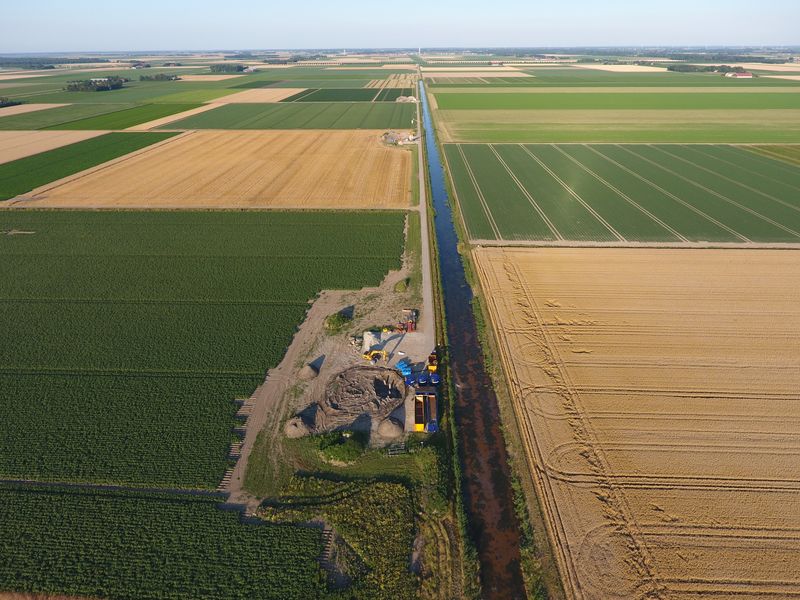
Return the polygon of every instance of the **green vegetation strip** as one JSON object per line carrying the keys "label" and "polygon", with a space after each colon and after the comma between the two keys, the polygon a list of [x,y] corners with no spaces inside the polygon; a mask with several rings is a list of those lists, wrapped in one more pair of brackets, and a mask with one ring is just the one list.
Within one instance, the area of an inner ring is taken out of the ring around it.
{"label": "green vegetation strip", "polygon": [[[23,114],[0,117],[0,130],[30,130],[41,129],[56,125],[130,108],[131,104],[76,104],[41,110]],[[29,100],[33,102],[39,102],[38,98]]]}
{"label": "green vegetation strip", "polygon": [[325,596],[326,588],[316,559],[321,551],[321,530],[287,525],[244,525],[237,512],[218,510],[216,499],[155,494],[142,494],[0,485],[0,589],[31,593],[138,600],[192,600],[202,598],[249,599],[254,598],[277,599]]}
{"label": "green vegetation strip", "polygon": [[365,88],[349,89],[343,88],[341,89],[321,89],[313,90],[307,94],[297,95],[294,101],[307,102],[371,102],[379,91],[375,89]]}
{"label": "green vegetation strip", "polygon": [[303,523],[315,518],[322,518],[340,534],[347,546],[339,545],[336,552],[339,563],[355,581],[347,590],[347,597],[391,600],[416,598],[416,582],[408,567],[409,553],[414,541],[414,504],[410,490],[401,484],[377,481],[341,482],[315,478],[294,477],[284,491],[284,497],[269,503],[258,512],[260,517],[279,523],[284,522]]}
{"label": "green vegetation strip", "polygon": [[670,110],[693,110],[714,109],[718,110],[767,109],[800,109],[800,94],[770,93],[747,94],[693,93],[630,93],[622,94],[588,93],[579,94],[559,93],[544,94],[514,93],[491,94],[451,93],[437,92],[436,97],[438,107],[444,110],[448,109],[471,110],[484,109],[505,110],[528,109],[577,110],[600,109],[620,110],[627,109]]}
{"label": "green vegetation strip", "polygon": [[410,128],[412,119],[416,116],[416,108],[413,104],[391,103],[351,103],[347,102],[313,103],[294,102],[290,103],[258,104],[230,104],[169,124],[170,129],[365,129]]}
{"label": "green vegetation strip", "polygon": [[663,242],[699,241],[726,242],[800,242],[800,168],[735,146],[695,145],[573,145],[445,144],[445,154],[470,238],[545,241],[618,241]]}
{"label": "green vegetation strip", "polygon": [[[0,237],[0,327],[11,342],[0,347],[0,472],[1,478],[114,483],[166,487],[215,489],[227,466],[237,397],[247,397],[281,359],[312,298],[322,289],[350,289],[377,284],[388,270],[399,267],[403,244],[403,213],[259,212],[156,212],[0,211],[0,231],[20,233]],[[375,237],[383,241],[377,250],[372,247]]]}
{"label": "green vegetation strip", "polygon": [[96,116],[47,127],[47,129],[70,130],[119,130],[196,108],[201,104],[146,104],[119,111]]}
{"label": "green vegetation strip", "polygon": [[143,148],[171,137],[176,134],[159,132],[160,133],[111,133],[0,165],[0,200],[6,200],[30,191],[36,188]]}

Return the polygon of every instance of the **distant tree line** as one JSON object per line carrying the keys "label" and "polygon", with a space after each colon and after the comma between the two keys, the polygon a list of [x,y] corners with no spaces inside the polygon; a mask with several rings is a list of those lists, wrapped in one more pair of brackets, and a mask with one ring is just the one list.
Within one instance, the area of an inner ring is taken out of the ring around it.
{"label": "distant tree line", "polygon": [[70,92],[85,92],[108,91],[122,88],[126,82],[130,81],[129,79],[116,76],[111,76],[102,78],[73,81],[68,82],[64,90]]}
{"label": "distant tree line", "polygon": [[230,63],[222,63],[220,64],[214,64],[210,65],[211,72],[216,73],[236,73],[245,71],[245,66],[240,64]]}
{"label": "distant tree line", "polygon": [[107,59],[91,58],[90,57],[82,58],[51,57],[12,57],[6,56],[0,58],[0,67],[24,69],[54,69],[56,64],[72,64],[95,63],[106,63],[111,62]]}
{"label": "distant tree line", "polygon": [[140,81],[175,81],[180,80],[180,77],[176,74],[159,73],[154,75],[141,75],[139,78]]}
{"label": "distant tree line", "polygon": [[0,108],[6,108],[4,107],[14,106],[22,104],[22,102],[13,100],[6,97],[0,97]]}
{"label": "distant tree line", "polygon": [[720,65],[697,65],[681,63],[679,64],[672,64],[667,66],[667,70],[671,71],[688,73],[697,72],[707,72],[730,73],[741,73],[746,72],[744,68],[738,66]]}

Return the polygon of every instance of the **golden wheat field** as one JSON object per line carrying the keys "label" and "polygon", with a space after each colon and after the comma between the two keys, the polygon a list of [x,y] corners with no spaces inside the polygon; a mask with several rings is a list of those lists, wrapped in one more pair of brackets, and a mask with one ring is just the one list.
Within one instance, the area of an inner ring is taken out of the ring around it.
{"label": "golden wheat field", "polygon": [[15,202],[14,206],[85,208],[312,208],[383,209],[408,207],[410,198],[410,151],[381,144],[379,131],[328,131],[293,130],[289,131],[198,131],[185,134],[157,146],[44,187]]}
{"label": "golden wheat field", "polygon": [[568,596],[581,599],[640,598],[688,599],[713,598],[787,598],[800,596],[800,256],[796,251],[757,250],[580,249],[485,249],[475,250],[476,262],[530,465]]}

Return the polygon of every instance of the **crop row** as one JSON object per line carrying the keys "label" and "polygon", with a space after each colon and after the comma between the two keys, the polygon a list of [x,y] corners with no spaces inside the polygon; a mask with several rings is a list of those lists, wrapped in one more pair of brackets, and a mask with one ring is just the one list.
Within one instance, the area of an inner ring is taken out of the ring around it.
{"label": "crop row", "polygon": [[218,510],[215,499],[5,486],[0,488],[0,589],[97,597],[119,600],[306,598],[322,596],[325,590],[317,560],[321,547],[320,530],[286,525],[247,525],[240,523],[238,513]]}
{"label": "crop row", "polygon": [[[233,420],[233,397],[249,396],[268,370],[280,361],[311,300],[323,288],[356,288],[377,284],[388,270],[399,266],[403,242],[402,213],[247,213],[15,212],[0,214],[0,229],[32,232],[8,237],[0,248],[0,276],[9,283],[0,291],[0,327],[14,343],[0,347],[0,396],[10,399],[0,405],[0,477],[115,482],[187,487],[215,487],[225,470]],[[377,236],[381,241],[380,251],[365,257]]]}
{"label": "crop row", "polygon": [[800,242],[800,168],[737,147],[704,145],[683,146],[619,145],[447,145],[445,153],[466,224],[472,239],[572,240],[579,241],[655,241]]}

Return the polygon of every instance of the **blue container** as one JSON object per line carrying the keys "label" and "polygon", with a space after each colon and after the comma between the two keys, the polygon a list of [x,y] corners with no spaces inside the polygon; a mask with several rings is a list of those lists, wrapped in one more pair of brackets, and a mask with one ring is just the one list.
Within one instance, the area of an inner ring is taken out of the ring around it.
{"label": "blue container", "polygon": [[417,380],[419,385],[427,385],[428,381],[428,376],[426,375],[428,374],[423,371],[418,375]]}
{"label": "blue container", "polygon": [[406,375],[405,378],[405,384],[408,386],[413,386],[416,384],[416,380],[414,376],[412,375]]}
{"label": "blue container", "polygon": [[430,383],[433,385],[438,385],[440,382],[440,376],[436,373],[431,373],[430,378]]}

